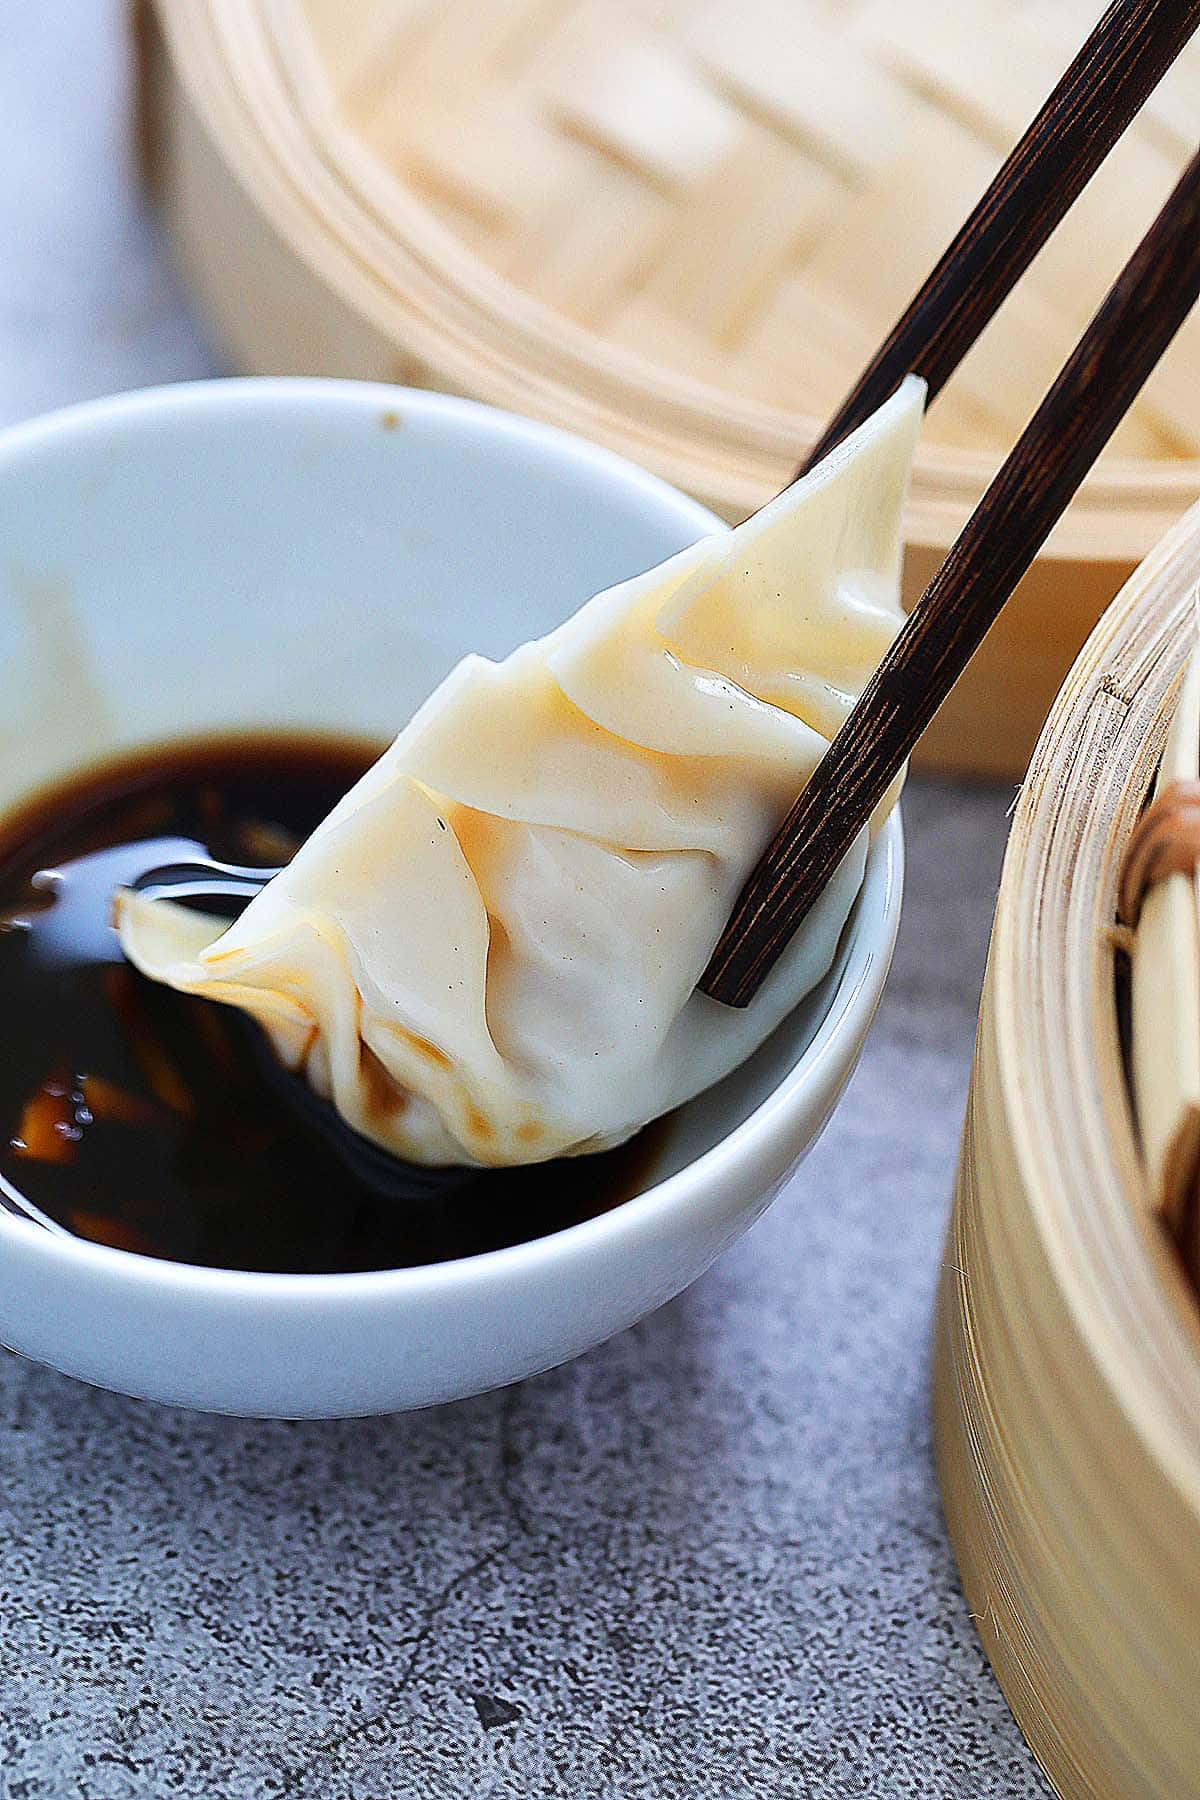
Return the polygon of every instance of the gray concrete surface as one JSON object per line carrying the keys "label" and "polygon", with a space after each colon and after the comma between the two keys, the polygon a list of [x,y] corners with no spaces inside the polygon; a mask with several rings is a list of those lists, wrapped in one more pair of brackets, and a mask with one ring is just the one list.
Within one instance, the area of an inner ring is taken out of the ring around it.
{"label": "gray concrete surface", "polygon": [[[980,1653],[954,1573],[931,1470],[926,1396],[929,1325],[1008,796],[921,783],[907,804],[912,874],[897,965],[863,1065],[820,1148],[768,1217],[694,1289],[636,1329],[571,1366],[501,1394],[416,1416],[335,1424],[253,1424],[165,1411],[90,1390],[7,1355],[0,1357],[0,1792],[5,1796],[289,1796],[299,1800],[735,1799],[976,1796],[1010,1800],[1045,1792]],[[212,365],[137,205],[121,143],[124,78],[117,7],[91,0],[33,8],[5,0],[0,48],[0,420],[112,388],[208,372]]]}

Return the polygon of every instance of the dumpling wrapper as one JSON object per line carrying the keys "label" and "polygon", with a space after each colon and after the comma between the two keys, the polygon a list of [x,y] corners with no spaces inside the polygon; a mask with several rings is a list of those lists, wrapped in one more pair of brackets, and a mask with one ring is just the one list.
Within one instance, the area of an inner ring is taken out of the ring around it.
{"label": "dumpling wrapper", "polygon": [[124,952],[143,973],[172,987],[244,1009],[264,1026],[278,1055],[367,1138],[416,1163],[514,1164],[609,1147],[717,1080],[745,1058],[829,969],[864,871],[868,834],[862,833],[750,1008],[735,1012],[694,991],[741,885],[899,628],[903,507],[925,390],[914,377],[807,477],[735,530],[707,538],[647,573],[598,595],[558,629],[496,663],[472,654],[454,669],[389,748],[232,925],[134,892],[118,897],[117,921]]}

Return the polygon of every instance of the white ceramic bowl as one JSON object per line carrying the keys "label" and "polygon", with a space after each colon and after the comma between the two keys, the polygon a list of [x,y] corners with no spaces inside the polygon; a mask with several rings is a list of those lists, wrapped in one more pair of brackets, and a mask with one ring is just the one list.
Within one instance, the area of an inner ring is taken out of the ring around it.
{"label": "white ceramic bowl", "polygon": [[[6,676],[0,719],[0,812],[100,755],[203,731],[308,726],[389,737],[465,649],[497,654],[553,625],[591,593],[672,553],[720,524],[700,506],[626,462],[546,427],[455,399],[373,385],[316,380],[246,380],[159,389],[77,407],[0,435],[0,655]],[[831,975],[741,1070],[674,1116],[643,1193],[602,1216],[533,1242],[431,1267],[329,1276],[240,1273],[167,1263],[69,1238],[0,1212],[0,1337],[9,1347],[94,1383],[177,1404],[250,1415],[331,1416],[423,1406],[519,1379],[582,1352],[676,1294],[762,1212],[823,1126],[855,1062],[885,979],[899,915],[903,839],[895,817],[871,852],[865,883]]]}

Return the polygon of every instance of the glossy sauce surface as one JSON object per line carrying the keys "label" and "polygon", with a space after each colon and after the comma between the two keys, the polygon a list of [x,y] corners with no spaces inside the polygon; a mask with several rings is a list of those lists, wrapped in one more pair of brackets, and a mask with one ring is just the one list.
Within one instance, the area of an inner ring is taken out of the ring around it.
{"label": "glossy sauce surface", "polygon": [[206,856],[225,862],[271,866],[284,862],[377,753],[366,746],[269,738],[185,745],[111,765],[52,793],[0,826],[0,1171],[7,1205],[37,1214],[78,1235],[154,1256],[219,1267],[307,1272],[390,1268],[448,1260],[548,1234],[599,1213],[639,1191],[653,1155],[654,1128],[615,1152],[478,1175],[427,1199],[397,1199],[380,1154],[339,1126],[333,1130],[271,1073],[264,1039],[237,1011],[147,982],[125,960],[110,922],[112,893],[149,870]]}

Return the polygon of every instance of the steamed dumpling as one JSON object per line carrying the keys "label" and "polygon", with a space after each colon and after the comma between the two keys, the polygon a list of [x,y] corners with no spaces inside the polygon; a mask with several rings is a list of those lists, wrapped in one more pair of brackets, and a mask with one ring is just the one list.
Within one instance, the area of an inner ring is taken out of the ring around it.
{"label": "steamed dumpling", "polygon": [[117,921],[125,953],[148,976],[254,1015],[286,1066],[302,1070],[352,1127],[400,1156],[423,1163],[517,1163],[608,1147],[713,1082],[746,1057],[829,968],[865,868],[864,832],[751,1007],[734,1012],[693,991],[744,879],[862,689],[900,624],[901,513],[923,405],[924,384],[914,378],[812,473],[736,530],[708,538],[647,573],[597,596],[558,629],[496,663],[470,655],[454,669],[392,745],[233,925],[148,896],[121,895]]}

